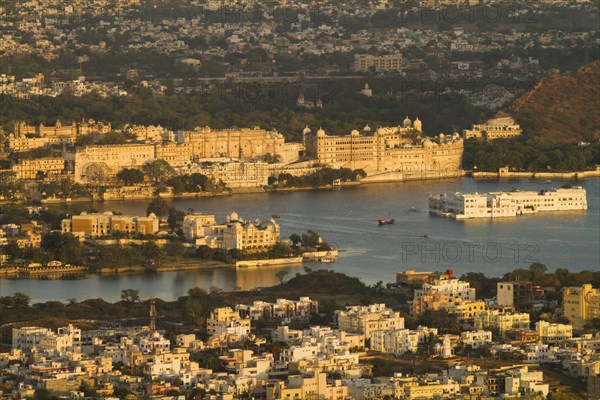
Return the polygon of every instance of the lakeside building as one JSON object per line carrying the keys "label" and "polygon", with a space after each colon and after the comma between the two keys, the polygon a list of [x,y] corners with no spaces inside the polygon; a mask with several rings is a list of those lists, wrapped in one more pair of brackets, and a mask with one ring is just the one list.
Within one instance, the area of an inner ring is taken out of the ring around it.
{"label": "lakeside building", "polygon": [[112,128],[110,123],[97,122],[92,119],[87,120],[83,120],[79,122],[73,122],[69,125],[63,125],[58,119],[54,125],[48,126],[41,124],[33,126],[21,121],[14,122],[13,127],[13,132],[9,137],[8,143],[10,151],[20,152],[50,145],[74,144],[78,136],[85,135],[92,133],[105,134],[110,132]]}
{"label": "lakeside building", "polygon": [[217,223],[214,215],[208,215],[196,213],[184,216],[183,227],[184,235],[187,241],[193,243],[196,247],[207,246],[211,248],[227,250],[234,249],[250,251],[259,251],[267,249],[273,246],[278,242],[280,233],[280,227],[272,218],[265,222],[259,220],[251,221],[242,219],[235,211],[229,214],[225,223]]}
{"label": "lakeside building", "polygon": [[69,218],[61,220],[61,231],[64,233],[72,233],[76,235],[81,235],[89,237],[93,237],[106,236],[116,232],[121,232],[127,234],[138,234],[142,235],[151,234],[156,234],[159,230],[159,218],[152,213],[146,217],[138,216],[115,215],[111,212],[97,213],[84,213],[78,215],[74,215]]}
{"label": "lakeside building", "polygon": [[373,304],[368,306],[350,306],[343,310],[336,310],[336,318],[338,323],[339,329],[348,332],[364,335],[365,339],[370,339],[373,333],[377,331],[398,330],[404,329],[404,318],[397,312],[385,306],[385,304]]}
{"label": "lakeside building", "polygon": [[353,130],[350,135],[327,135],[323,129],[313,132],[307,127],[303,132],[303,140],[306,150],[306,155],[316,160],[321,164],[336,168],[362,169],[369,174],[397,172],[407,174],[420,174],[435,173],[440,174],[453,173],[460,170],[463,152],[463,141],[458,134],[448,135],[440,134],[438,138],[433,139],[421,137],[423,131],[421,122],[418,118],[413,122],[407,117],[401,126],[379,128],[373,134],[369,128],[362,131]]}
{"label": "lakeside building", "polygon": [[518,137],[522,135],[522,130],[519,124],[511,117],[501,117],[488,120],[485,124],[473,125],[471,129],[467,129],[463,130],[463,137],[465,140],[473,138],[480,140],[484,140],[489,141],[499,139],[505,139]]}
{"label": "lakeside building", "polygon": [[429,196],[429,210],[431,214],[458,219],[511,217],[539,212],[554,211],[564,211],[587,210],[586,190],[579,186],[537,191],[492,192],[485,194],[474,193],[470,194],[456,193],[452,195],[442,194]]}
{"label": "lakeside building", "polygon": [[403,62],[402,53],[397,53],[395,54],[383,55],[377,56],[369,54],[355,54],[353,59],[352,68],[354,72],[366,72],[373,68],[379,71],[402,71]]}
{"label": "lakeside building", "polygon": [[268,154],[280,157],[283,162],[286,156],[285,140],[282,134],[274,130],[270,131],[258,127],[248,128],[215,130],[207,126],[204,127],[197,127],[192,131],[184,131],[178,133],[178,142],[191,144],[194,152],[194,156],[198,158],[229,158],[243,160],[256,159],[264,156]]}
{"label": "lakeside building", "polygon": [[585,284],[580,287],[568,287],[563,290],[563,313],[566,319],[576,328],[582,328],[588,322],[596,318],[600,318],[600,290],[593,288],[591,284]]}
{"label": "lakeside building", "polygon": [[251,304],[247,305],[241,304],[236,305],[235,309],[239,311],[241,318],[249,318],[254,321],[273,318],[285,321],[290,321],[294,318],[307,318],[314,313],[318,313],[318,301],[310,299],[310,297],[300,297],[297,301],[280,298],[273,303],[262,301],[255,301]]}
{"label": "lakeside building", "polygon": [[17,179],[22,179],[26,180],[31,179],[46,178],[50,178],[62,175],[65,173],[65,159],[61,157],[43,157],[45,158],[25,159],[21,159],[12,166],[12,171],[14,172]]}
{"label": "lakeside building", "polygon": [[76,148],[74,153],[67,156],[74,160],[74,178],[75,182],[102,182],[115,176],[122,168],[140,168],[156,159],[156,144],[121,144],[117,145],[92,145]]}
{"label": "lakeside building", "polygon": [[497,282],[497,303],[499,307],[512,307],[518,311],[531,311],[533,304],[533,286],[531,282]]}

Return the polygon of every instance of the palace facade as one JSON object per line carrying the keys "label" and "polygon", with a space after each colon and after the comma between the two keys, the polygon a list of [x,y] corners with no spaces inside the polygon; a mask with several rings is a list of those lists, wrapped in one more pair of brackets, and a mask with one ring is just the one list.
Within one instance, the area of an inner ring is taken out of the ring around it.
{"label": "palace facade", "polygon": [[361,131],[355,130],[349,135],[339,136],[326,134],[323,128],[314,133],[307,127],[303,133],[306,154],[322,164],[337,168],[363,169],[367,174],[391,172],[397,171],[404,172],[451,172],[460,170],[463,152],[463,142],[458,133],[448,136],[440,134],[438,138],[430,138],[422,137],[422,123],[418,118],[413,122],[407,117],[404,121],[402,126],[392,127],[381,127],[371,134],[371,129],[367,126]]}
{"label": "palace facade", "polygon": [[248,159],[254,159],[269,154],[280,157],[283,162],[286,155],[285,140],[282,134],[276,131],[268,131],[259,127],[250,128],[234,129],[214,130],[209,127],[198,127],[192,131],[186,131],[179,133],[178,143],[191,143],[194,150],[194,156],[198,158],[230,158],[243,160]]}

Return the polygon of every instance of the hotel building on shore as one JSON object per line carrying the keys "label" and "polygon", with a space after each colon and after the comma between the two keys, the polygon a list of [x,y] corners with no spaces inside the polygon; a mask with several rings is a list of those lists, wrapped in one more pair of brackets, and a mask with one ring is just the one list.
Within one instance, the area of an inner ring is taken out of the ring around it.
{"label": "hotel building on shore", "polygon": [[522,132],[520,125],[516,123],[512,117],[502,117],[488,120],[485,124],[473,125],[471,129],[467,129],[463,130],[463,137],[465,140],[473,138],[480,140],[484,140],[489,141],[497,139],[504,139],[513,138],[521,136]]}
{"label": "hotel building on shore", "polygon": [[111,212],[97,213],[84,213],[77,215],[73,215],[71,218],[63,219],[61,223],[62,233],[71,233],[88,237],[97,237],[106,236],[116,232],[121,232],[127,234],[138,234],[142,235],[149,234],[156,234],[159,230],[159,218],[152,213],[146,217],[142,216],[135,216],[115,215]]}
{"label": "hotel building on shore", "polygon": [[280,233],[280,227],[273,219],[263,222],[258,220],[252,221],[242,219],[235,211],[229,214],[225,223],[217,223],[214,215],[208,215],[196,213],[184,216],[183,227],[184,235],[187,241],[193,243],[196,247],[205,246],[216,249],[226,250],[235,249],[247,251],[262,251],[267,250],[273,246],[278,242]]}
{"label": "hotel building on shore", "polygon": [[470,194],[456,193],[452,195],[442,194],[429,196],[429,207],[430,213],[457,219],[482,218],[512,217],[520,215],[546,211],[566,211],[587,210],[587,204],[586,190],[578,186],[538,191],[532,191],[492,192],[485,194],[474,193]]}

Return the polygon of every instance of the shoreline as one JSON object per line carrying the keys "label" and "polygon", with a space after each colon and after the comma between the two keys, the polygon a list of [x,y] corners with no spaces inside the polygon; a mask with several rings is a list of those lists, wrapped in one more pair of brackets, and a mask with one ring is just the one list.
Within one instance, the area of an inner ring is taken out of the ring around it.
{"label": "shoreline", "polygon": [[[479,180],[545,180],[549,179],[570,180],[582,180],[600,178],[600,168],[596,170],[565,172],[475,172],[463,171],[454,175],[423,177],[406,177],[402,179],[383,179],[372,180],[368,179],[352,182],[344,182],[339,186],[328,185],[318,186],[275,188],[258,187],[233,189],[231,191],[215,193],[191,193],[187,192],[174,195],[160,196],[164,200],[179,199],[206,198],[252,194],[285,192],[306,191],[334,190],[346,187],[354,187],[368,185],[413,182],[419,181],[424,182],[468,178]],[[59,199],[48,199],[29,201],[17,200],[19,201],[0,200],[0,204],[46,205],[123,201],[139,200],[143,201],[153,199],[155,196],[145,197],[130,197],[101,199],[92,197],[83,197]]]}

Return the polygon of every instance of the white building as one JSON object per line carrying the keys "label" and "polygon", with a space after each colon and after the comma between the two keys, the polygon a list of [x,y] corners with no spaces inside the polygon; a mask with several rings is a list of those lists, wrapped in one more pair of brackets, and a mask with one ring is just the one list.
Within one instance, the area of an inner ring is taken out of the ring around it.
{"label": "white building", "polygon": [[471,288],[469,282],[462,281],[456,278],[452,278],[448,279],[435,279],[433,283],[424,283],[421,289],[415,290],[414,299],[417,300],[427,295],[436,294],[448,295],[451,300],[457,299],[474,301],[476,297],[476,288]]}
{"label": "white building", "polygon": [[12,333],[12,348],[26,351],[30,351],[34,348],[48,355],[66,355],[67,352],[76,352],[81,346],[81,330],[69,324],[68,326],[59,328],[57,333],[46,328],[36,327],[13,328]]}
{"label": "white building", "polygon": [[538,192],[532,191],[492,192],[485,194],[470,194],[456,193],[452,195],[442,194],[429,196],[429,207],[430,213],[457,219],[510,217],[547,211],[562,211],[587,210],[587,203],[586,190],[580,186],[543,190]]}
{"label": "white building", "polygon": [[492,332],[485,330],[479,330],[475,331],[466,331],[461,333],[461,339],[464,344],[476,348],[493,343],[492,342]]}
{"label": "white building", "polygon": [[419,326],[417,330],[402,329],[396,330],[376,331],[372,333],[370,344],[370,349],[376,351],[398,355],[408,352],[417,352],[419,344],[424,343],[434,336],[438,335],[438,329]]}
{"label": "white building", "polygon": [[300,297],[298,301],[283,299],[277,299],[275,303],[271,303],[262,301],[255,301],[250,305],[237,304],[236,308],[242,318],[248,318],[254,321],[266,318],[276,318],[286,320],[290,320],[293,318],[307,318],[312,314],[318,312],[318,302],[307,297]]}
{"label": "white building", "polygon": [[336,313],[339,329],[353,333],[358,333],[364,335],[366,339],[370,338],[373,332],[379,331],[404,329],[404,320],[399,313],[392,310],[393,309],[386,308],[385,304],[374,304],[367,306],[350,306],[343,310],[337,310]]}

